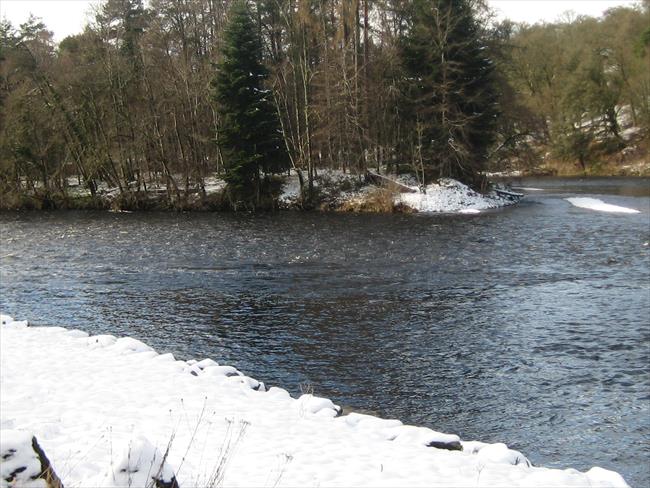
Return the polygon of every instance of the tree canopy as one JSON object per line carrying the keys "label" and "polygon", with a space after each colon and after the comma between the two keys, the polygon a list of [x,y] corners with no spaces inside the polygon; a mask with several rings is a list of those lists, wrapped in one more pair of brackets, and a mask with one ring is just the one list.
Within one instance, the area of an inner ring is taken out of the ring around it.
{"label": "tree canopy", "polygon": [[268,71],[262,63],[262,43],[259,31],[252,19],[252,14],[245,1],[239,0],[232,6],[229,22],[224,34],[221,61],[217,66],[217,72],[213,82],[217,111],[220,121],[217,136],[218,143],[223,152],[225,164],[225,178],[229,186],[229,192],[234,201],[256,205],[260,204],[262,185],[259,173],[276,173],[288,169],[289,162],[281,135],[280,124],[272,101],[271,90],[264,85],[268,77]]}
{"label": "tree canopy", "polygon": [[[493,21],[483,0],[222,0],[150,0],[104,0],[83,32],[55,44],[45,19],[33,18],[17,28],[4,20],[0,25],[0,193],[4,202],[27,193],[45,200],[67,197],[78,183],[92,194],[109,190],[136,206],[153,193],[164,195],[170,206],[182,207],[193,198],[204,198],[207,178],[226,175],[236,202],[264,192],[264,176],[290,167],[300,173],[306,194],[313,194],[318,168],[337,168],[362,175],[368,168],[415,173],[423,183],[449,175],[480,188],[486,169],[497,170],[514,165],[538,165],[555,157],[587,167],[599,158],[629,145],[647,151],[650,128],[650,5],[610,9],[602,18],[568,17],[555,23],[530,25]],[[628,138],[633,128],[639,137]]]}

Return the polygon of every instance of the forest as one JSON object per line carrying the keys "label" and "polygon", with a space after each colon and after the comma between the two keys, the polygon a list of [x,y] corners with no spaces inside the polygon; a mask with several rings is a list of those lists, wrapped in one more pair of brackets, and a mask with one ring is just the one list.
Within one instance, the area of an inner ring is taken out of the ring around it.
{"label": "forest", "polygon": [[[188,208],[190,201],[221,208],[267,206],[263,197],[278,191],[278,174],[298,173],[305,202],[315,199],[314,182],[321,169],[334,169],[362,177],[369,171],[412,174],[422,185],[442,177],[456,178],[478,190],[486,189],[488,172],[567,168],[581,174],[596,174],[632,158],[646,161],[650,128],[650,0],[634,8],[612,8],[601,18],[568,15],[554,23],[529,25],[497,20],[484,0],[152,0],[106,0],[96,9],[83,33],[55,42],[45,19],[34,17],[16,27],[3,19],[0,30],[0,208],[70,206],[72,186],[84,188],[84,201],[77,197],[75,205],[95,206],[101,190],[111,188],[126,207],[139,208],[154,193],[170,208]],[[205,182],[217,175],[227,182],[226,196],[212,202]]]}

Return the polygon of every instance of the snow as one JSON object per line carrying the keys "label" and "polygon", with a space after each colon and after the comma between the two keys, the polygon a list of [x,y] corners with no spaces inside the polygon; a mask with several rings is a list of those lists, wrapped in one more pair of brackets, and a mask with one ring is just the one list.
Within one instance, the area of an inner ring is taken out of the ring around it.
{"label": "snow", "polygon": [[[530,466],[524,455],[503,445],[461,440],[458,436],[422,427],[403,425],[400,421],[356,413],[340,416],[340,408],[329,400],[308,393],[295,400],[283,388],[269,387],[211,359],[179,361],[171,354],[159,354],[139,340],[108,335],[91,336],[81,331],[55,327],[33,327],[4,315],[0,317],[0,386],[1,440],[3,452],[36,437],[65,486],[151,486],[155,475],[167,483],[174,475],[181,487],[210,486],[488,486],[627,486],[619,474],[596,467],[583,474],[573,469],[559,470]],[[3,459],[1,467],[3,475],[14,465]],[[33,459],[26,455],[18,461],[31,467]],[[457,447],[454,451],[438,448],[443,444]]]}
{"label": "snow", "polygon": [[[388,178],[414,189],[416,193],[397,195],[394,204],[402,204],[419,212],[431,212],[477,214],[486,209],[501,207],[513,204],[513,201],[493,195],[481,195],[454,179],[443,179],[426,187],[426,193],[421,193],[415,177],[407,175],[393,175]],[[361,176],[338,169],[325,168],[319,169],[313,185],[318,188],[320,197],[327,208],[345,207],[345,203],[354,204],[361,204],[369,198],[378,187],[364,182]],[[278,202],[280,208],[296,208],[300,202],[300,185],[297,171],[291,171],[289,175],[282,176],[283,183]],[[222,176],[215,173],[203,178],[204,188],[207,195],[215,195],[223,192],[227,185]],[[76,196],[89,195],[88,189],[84,185],[79,186],[76,178],[69,178],[69,190],[71,195]],[[119,188],[110,188],[103,182],[99,182],[98,193],[111,200],[119,195]],[[165,192],[165,183],[151,181],[146,184],[152,198]],[[110,212],[129,213],[129,211],[111,209]],[[182,179],[182,175],[173,175],[178,182]],[[306,183],[307,175],[305,170],[303,174]]]}
{"label": "snow", "polygon": [[489,172],[484,173],[489,178],[511,177],[519,177],[523,174],[521,170],[513,170],[509,171]]}
{"label": "snow", "polygon": [[577,207],[596,211],[618,213],[622,213],[635,214],[640,213],[639,210],[620,206],[609,204],[599,199],[587,197],[573,197],[565,199],[573,205]]}
{"label": "snow", "polygon": [[630,127],[626,129],[625,129],[620,132],[620,135],[624,140],[629,141],[635,138],[635,137],[643,132],[643,129],[640,127]]}
{"label": "snow", "polygon": [[[318,174],[314,181],[314,187],[331,196],[338,196],[338,200],[348,200],[359,196],[361,192],[356,190],[347,192],[340,191],[341,187],[347,185],[353,187],[358,180],[358,176],[348,172],[343,172],[342,170],[325,168],[318,170]],[[284,177],[284,182],[281,193],[279,197],[279,203],[282,208],[290,208],[298,203],[301,195],[299,178],[296,171],[292,171],[290,175]],[[307,185],[307,172],[303,170],[304,184]]]}
{"label": "snow", "polygon": [[204,186],[206,194],[213,194],[218,193],[224,190],[226,186],[226,182],[221,178],[215,175],[204,178]]}
{"label": "snow", "polygon": [[524,465],[529,466],[531,465],[530,461],[518,451],[509,449],[504,443],[496,443],[494,444],[484,446],[476,451],[476,454],[478,458],[486,462],[501,463],[516,465]]}
{"label": "snow", "polygon": [[463,213],[475,214],[482,210],[501,207],[513,204],[515,202],[492,195],[483,195],[474,191],[467,186],[453,179],[441,179],[438,183],[434,183],[427,186],[424,193],[419,191],[412,193],[401,193],[396,198],[396,203],[400,203],[410,207],[420,212]]}
{"label": "snow", "polygon": [[175,476],[173,471],[166,461],[165,456],[159,449],[154,446],[144,437],[141,436],[128,443],[121,456],[121,460],[113,466],[110,472],[110,478],[111,484],[121,487],[145,487],[153,485],[152,481],[159,480],[170,483]]}
{"label": "snow", "polygon": [[281,205],[290,205],[298,202],[300,195],[300,185],[299,178],[296,172],[290,176],[286,177],[279,200]]}

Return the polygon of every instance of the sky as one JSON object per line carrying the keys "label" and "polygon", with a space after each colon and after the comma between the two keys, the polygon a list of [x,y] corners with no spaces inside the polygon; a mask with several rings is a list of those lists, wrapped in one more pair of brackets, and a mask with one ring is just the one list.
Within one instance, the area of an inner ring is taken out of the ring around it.
{"label": "sky", "polygon": [[[53,31],[55,40],[59,41],[69,35],[81,32],[87,20],[87,16],[93,5],[97,5],[101,0],[0,0],[0,17],[6,17],[16,27],[27,19],[30,12],[42,18],[49,29]],[[566,11],[570,10],[578,14],[594,16],[599,16],[607,9],[618,6],[631,6],[639,2],[635,0],[487,0],[500,19],[508,18],[514,21],[533,23],[542,21],[549,22],[556,20]]]}

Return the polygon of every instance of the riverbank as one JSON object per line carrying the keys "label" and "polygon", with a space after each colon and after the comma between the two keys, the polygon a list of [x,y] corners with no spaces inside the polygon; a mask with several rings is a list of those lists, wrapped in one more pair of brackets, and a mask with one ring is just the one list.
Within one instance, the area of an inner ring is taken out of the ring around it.
{"label": "riverbank", "polygon": [[138,340],[105,335],[91,336],[83,332],[56,327],[34,327],[2,315],[1,341],[2,435],[3,450],[25,430],[36,437],[65,486],[122,486],[131,481],[149,481],[150,472],[164,473],[168,481],[172,473],[180,487],[203,486],[543,486],[627,486],[619,474],[596,467],[584,473],[571,469],[562,470],[533,467],[522,454],[503,445],[461,441],[457,436],[356,413],[340,416],[340,409],[329,400],[306,394],[294,400],[285,390],[268,386],[214,360],[178,361],[170,354],[159,354]]}
{"label": "riverbank", "polygon": [[581,165],[578,161],[562,159],[553,156],[554,152],[554,147],[534,147],[533,152],[537,154],[530,159],[514,158],[507,163],[510,169],[497,171],[488,174],[489,177],[541,177],[545,176],[566,177],[646,177],[650,176],[650,141],[643,130],[638,127],[629,127],[623,134],[625,143],[618,150],[610,151],[594,151]]}
{"label": "riverbank", "polygon": [[[370,173],[363,176],[337,170],[321,170],[314,179],[314,185],[310,198],[305,187],[301,193],[300,179],[296,172],[281,176],[273,176],[268,183],[270,193],[262,207],[268,210],[306,210],[348,212],[402,213],[424,212],[447,213],[471,212],[515,204],[514,199],[504,198],[493,191],[482,194],[453,179],[443,179],[422,188],[413,177],[406,175],[393,175],[381,176],[380,182]],[[225,193],[226,183],[219,175],[212,175],[204,180],[202,188],[170,192],[166,185],[149,185],[145,189],[125,191],[101,185],[94,196],[74,178],[69,179],[69,186],[64,193],[46,194],[37,188],[28,193],[4,195],[0,199],[0,209],[23,210],[71,209],[78,210],[105,210],[115,212],[152,211],[228,211],[233,210]]]}

